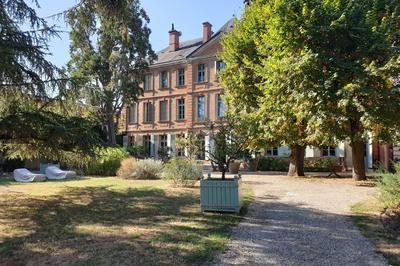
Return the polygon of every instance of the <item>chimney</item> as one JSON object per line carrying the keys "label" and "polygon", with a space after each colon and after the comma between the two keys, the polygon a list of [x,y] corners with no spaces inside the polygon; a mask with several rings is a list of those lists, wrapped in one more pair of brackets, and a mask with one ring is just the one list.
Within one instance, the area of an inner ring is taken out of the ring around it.
{"label": "chimney", "polygon": [[179,48],[179,38],[181,35],[181,33],[175,30],[174,25],[173,23],[170,31],[169,32],[169,50],[170,52],[177,51]]}
{"label": "chimney", "polygon": [[212,30],[212,25],[208,22],[204,22],[203,25],[203,43],[206,43],[211,37],[213,33]]}

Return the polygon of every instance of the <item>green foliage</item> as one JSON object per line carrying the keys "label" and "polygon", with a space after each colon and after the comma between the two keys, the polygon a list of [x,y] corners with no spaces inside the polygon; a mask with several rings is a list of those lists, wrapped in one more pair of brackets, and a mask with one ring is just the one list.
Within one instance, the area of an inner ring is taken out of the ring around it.
{"label": "green foliage", "polygon": [[61,160],[69,152],[77,153],[80,155],[93,154],[93,149],[101,143],[99,137],[94,131],[95,123],[82,117],[68,117],[51,112],[39,111],[35,111],[28,112],[16,112],[0,118],[0,151],[5,151],[9,158],[31,159],[40,158],[52,160]]}
{"label": "green foliage", "polygon": [[186,159],[173,158],[164,166],[163,175],[162,173],[163,178],[172,182],[176,186],[189,187],[193,187],[197,181],[201,179],[203,175],[202,165],[198,164]]}
{"label": "green foliage", "polygon": [[305,171],[314,172],[328,172],[332,170],[332,167],[336,165],[337,163],[337,158],[306,158],[305,161],[304,165]]}
{"label": "green foliage", "polygon": [[[337,162],[337,158],[305,158],[304,165],[304,170],[310,172],[329,172],[332,168]],[[258,166],[259,170],[264,171],[288,171],[289,165],[289,158],[285,157],[261,157],[259,161],[259,165]]]}
{"label": "green foliage", "polygon": [[230,112],[243,116],[261,127],[259,138],[273,145],[286,145],[291,147],[295,145],[330,145],[339,140],[349,140],[354,143],[363,142],[368,132],[372,132],[375,138],[389,141],[398,135],[400,124],[400,84],[397,80],[400,69],[400,36],[398,32],[398,19],[400,15],[398,0],[333,1],[329,0],[308,0],[274,1],[258,0],[251,3],[240,20],[236,21],[234,30],[223,41],[224,50],[220,57],[226,62],[226,67],[221,76]]}
{"label": "green foliage", "polygon": [[97,0],[81,0],[78,5],[69,10],[66,15],[67,21],[71,28],[70,38],[71,42],[71,59],[69,63],[69,70],[72,76],[80,80],[79,86],[87,90],[85,96],[90,103],[98,107],[96,115],[108,126],[109,143],[115,145],[115,118],[119,117],[123,105],[136,101],[138,96],[142,94],[142,90],[139,86],[142,81],[144,73],[151,61],[156,57],[149,42],[150,29],[148,27],[149,19],[146,13],[140,6],[139,0],[117,0],[113,1]]}
{"label": "green foliage", "polygon": [[396,173],[392,174],[387,173],[383,175],[379,182],[378,183],[378,187],[380,191],[380,198],[381,200],[387,208],[395,208],[400,209],[400,166],[398,162],[395,166],[396,170]]}
{"label": "green foliage", "polygon": [[163,164],[161,161],[150,159],[144,159],[146,160],[141,160],[136,162],[133,173],[129,176],[129,178],[138,179],[151,179],[149,180],[156,179],[160,179],[161,177],[162,172],[163,168]]}
{"label": "green foliage", "polygon": [[237,119],[230,115],[228,115],[222,119],[209,125],[208,125],[210,141],[212,145],[206,152],[208,155],[210,161],[217,165],[222,172],[222,179],[225,179],[225,174],[229,169],[229,164],[236,159],[239,159],[246,155],[247,151],[251,144],[250,132],[252,131],[252,127],[247,125],[245,121]]}
{"label": "green foliage", "polygon": [[186,150],[187,158],[192,161],[196,159],[196,156],[198,156],[200,152],[201,146],[201,141],[200,137],[191,133],[190,133],[186,136],[181,136],[176,139],[176,148],[179,149]]}
{"label": "green foliage", "polygon": [[145,150],[143,146],[137,145],[133,145],[135,146],[131,146],[127,148],[127,150],[130,155],[134,157],[143,157],[145,153]]}
{"label": "green foliage", "polygon": [[121,165],[121,161],[129,156],[129,155],[124,149],[120,148],[102,148],[97,152],[97,156],[89,160],[88,161],[87,167],[85,171],[87,175],[110,176],[115,176],[117,172]]}
{"label": "green foliage", "polygon": [[[53,27],[49,26],[46,21],[38,16],[34,8],[29,6],[22,0],[4,0],[0,2],[0,27],[1,31],[0,54],[1,61],[0,68],[0,91],[18,88],[20,90],[39,96],[44,96],[48,93],[47,89],[53,89],[56,84],[58,69],[50,62],[46,58],[48,51],[47,41],[58,34]],[[32,4],[38,7],[38,3],[34,0]]]}
{"label": "green foliage", "polygon": [[264,171],[280,171],[285,172],[283,171],[288,171],[289,165],[289,158],[285,157],[261,157],[258,165],[259,170]]}

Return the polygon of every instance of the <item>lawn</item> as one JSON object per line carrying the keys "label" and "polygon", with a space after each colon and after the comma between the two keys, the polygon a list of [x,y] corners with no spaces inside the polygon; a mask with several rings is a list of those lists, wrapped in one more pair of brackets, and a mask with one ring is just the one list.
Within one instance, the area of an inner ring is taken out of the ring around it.
{"label": "lawn", "polygon": [[383,254],[388,260],[391,265],[400,265],[400,238],[387,231],[381,222],[380,215],[384,208],[382,204],[376,198],[372,198],[365,201],[356,204],[352,206],[353,217],[351,217],[354,223],[359,227],[363,234],[373,242],[376,247],[377,251]]}
{"label": "lawn", "polygon": [[[178,265],[204,262],[212,259],[216,252],[222,249],[229,238],[231,228],[241,220],[242,216],[233,214],[201,213],[199,205],[199,188],[174,188],[164,181],[137,181],[112,178],[88,178],[69,181],[21,184],[5,181],[0,181],[0,264],[60,265],[133,264],[154,265],[171,264]],[[251,191],[248,185],[244,184],[244,203],[249,203],[251,199]]]}

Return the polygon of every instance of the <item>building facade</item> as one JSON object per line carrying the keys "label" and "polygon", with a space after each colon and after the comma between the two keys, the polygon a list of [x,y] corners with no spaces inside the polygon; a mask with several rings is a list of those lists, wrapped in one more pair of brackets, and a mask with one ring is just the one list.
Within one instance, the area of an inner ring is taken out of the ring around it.
{"label": "building facade", "polygon": [[224,26],[215,33],[212,30],[212,25],[208,22],[203,23],[202,31],[204,36],[197,39],[181,42],[181,33],[174,29],[174,24],[169,32],[169,46],[158,53],[158,59],[153,62],[144,78],[143,87],[144,92],[136,104],[126,107],[122,114],[126,135],[124,142],[125,146],[139,145],[144,147],[146,156],[158,158],[161,150],[168,147],[170,153],[181,156],[184,151],[178,151],[175,146],[175,142],[178,137],[191,133],[202,137],[203,151],[198,159],[206,159],[205,150],[209,145],[205,124],[209,121],[215,121],[224,115],[225,107],[222,98],[223,91],[218,80],[218,72],[224,67],[224,63],[218,59],[217,55],[222,49],[220,42],[221,37],[233,28],[233,19],[227,22]]}

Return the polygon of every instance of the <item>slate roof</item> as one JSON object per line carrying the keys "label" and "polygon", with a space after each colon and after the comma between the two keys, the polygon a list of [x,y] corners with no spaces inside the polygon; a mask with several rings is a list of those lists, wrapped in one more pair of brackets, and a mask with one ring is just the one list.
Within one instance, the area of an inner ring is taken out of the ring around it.
{"label": "slate roof", "polygon": [[160,64],[177,61],[182,60],[187,58],[196,51],[200,49],[204,45],[210,42],[214,39],[221,34],[228,33],[233,29],[234,18],[232,18],[220,28],[217,32],[212,35],[210,39],[207,43],[203,44],[202,39],[203,38],[199,38],[187,41],[180,42],[180,48],[176,51],[170,52],[168,47],[165,48],[157,53],[158,59],[154,61],[152,65]]}

